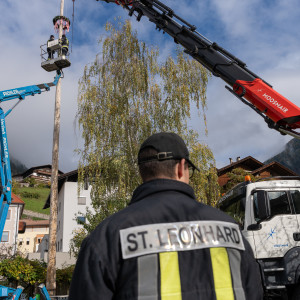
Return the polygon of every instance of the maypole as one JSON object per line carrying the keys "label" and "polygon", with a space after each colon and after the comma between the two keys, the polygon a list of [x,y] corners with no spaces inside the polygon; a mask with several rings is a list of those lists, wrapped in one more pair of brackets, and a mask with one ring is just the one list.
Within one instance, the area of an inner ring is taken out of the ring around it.
{"label": "maypole", "polygon": [[[57,213],[58,191],[58,168],[59,146],[60,119],[61,87],[61,79],[59,79],[56,87],[55,104],[54,123],[53,138],[52,161],[51,187],[50,206],[50,226],[49,239],[48,260],[47,273],[46,286],[48,291],[51,296],[54,296],[56,292],[56,244],[57,222]],[[63,16],[64,4],[64,0],[61,0],[60,9],[60,16],[55,22],[54,26],[58,26],[58,31],[59,35],[58,40],[61,41],[62,39],[64,23],[67,19]]]}

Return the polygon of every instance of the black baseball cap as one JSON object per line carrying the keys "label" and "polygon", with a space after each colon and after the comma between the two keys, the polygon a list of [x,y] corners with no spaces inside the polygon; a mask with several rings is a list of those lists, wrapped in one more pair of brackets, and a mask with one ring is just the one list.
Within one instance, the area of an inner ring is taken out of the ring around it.
{"label": "black baseball cap", "polygon": [[190,161],[189,156],[189,152],[185,143],[182,138],[178,135],[174,133],[164,132],[160,132],[162,133],[157,133],[152,135],[143,142],[140,148],[139,153],[144,149],[148,147],[154,148],[158,153],[153,156],[140,158],[138,154],[138,165],[151,161],[156,161],[156,160],[160,161],[172,159],[185,159],[194,169],[201,170],[197,167]]}

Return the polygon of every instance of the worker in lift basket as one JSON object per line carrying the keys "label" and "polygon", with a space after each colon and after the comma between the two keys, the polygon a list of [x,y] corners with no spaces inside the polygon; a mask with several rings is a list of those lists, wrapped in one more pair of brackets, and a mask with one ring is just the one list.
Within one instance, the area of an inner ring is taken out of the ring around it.
{"label": "worker in lift basket", "polygon": [[64,33],[62,36],[61,42],[62,48],[62,55],[67,55],[69,46],[69,41]]}
{"label": "worker in lift basket", "polygon": [[50,37],[48,41],[47,40],[47,45],[48,59],[49,60],[54,58],[54,51],[52,50],[48,47],[48,43],[54,40],[54,35],[50,35]]}
{"label": "worker in lift basket", "polygon": [[188,150],[183,140],[177,134],[163,132],[152,135],[144,141],[139,150],[138,159],[139,169],[143,182],[134,192],[129,206],[106,219],[83,241],[74,272],[70,289],[69,300],[96,299],[106,300],[111,299],[125,300],[129,299],[196,300],[262,300],[263,296],[258,265],[254,258],[249,244],[242,235],[238,226],[232,218],[220,211],[197,201],[189,180],[195,170],[199,170],[190,160]]}

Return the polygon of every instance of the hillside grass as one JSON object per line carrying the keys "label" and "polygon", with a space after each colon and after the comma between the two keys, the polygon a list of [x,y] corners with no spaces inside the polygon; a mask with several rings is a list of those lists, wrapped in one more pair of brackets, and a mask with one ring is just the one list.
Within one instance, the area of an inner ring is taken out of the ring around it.
{"label": "hillside grass", "polygon": [[50,188],[44,187],[19,187],[12,191],[25,202],[25,206],[24,209],[27,210],[40,213],[49,215],[50,213],[50,208],[44,209],[43,208],[43,207],[50,192]]}

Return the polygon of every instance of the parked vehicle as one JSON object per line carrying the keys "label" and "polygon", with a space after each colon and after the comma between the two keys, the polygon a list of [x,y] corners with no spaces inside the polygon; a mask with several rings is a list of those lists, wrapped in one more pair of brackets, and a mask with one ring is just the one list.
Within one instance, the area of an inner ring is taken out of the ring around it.
{"label": "parked vehicle", "polygon": [[300,178],[296,177],[274,177],[257,181],[252,183],[249,176],[245,176],[248,177],[246,181],[237,185],[225,194],[218,202],[217,207],[234,218],[239,224],[243,234],[249,242],[253,250],[256,259],[260,266],[261,274],[266,296],[277,296],[286,297],[293,300],[300,299]]}

